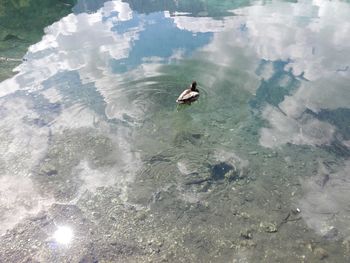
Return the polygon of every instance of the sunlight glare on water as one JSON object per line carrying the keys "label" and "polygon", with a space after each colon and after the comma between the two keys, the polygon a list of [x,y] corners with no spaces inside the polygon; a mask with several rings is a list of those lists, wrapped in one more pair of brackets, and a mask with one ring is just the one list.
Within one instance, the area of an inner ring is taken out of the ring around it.
{"label": "sunlight glare on water", "polygon": [[54,236],[53,236],[56,242],[60,244],[67,245],[72,242],[73,236],[74,238],[73,232],[71,228],[67,226],[58,226],[56,232],[55,230]]}

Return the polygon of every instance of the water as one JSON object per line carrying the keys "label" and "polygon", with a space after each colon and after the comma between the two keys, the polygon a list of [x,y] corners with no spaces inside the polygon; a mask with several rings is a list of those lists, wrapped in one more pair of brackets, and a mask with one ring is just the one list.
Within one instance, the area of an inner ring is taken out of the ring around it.
{"label": "water", "polygon": [[[1,61],[0,99],[1,175],[0,205],[1,259],[6,262],[310,262],[348,262],[350,257],[349,189],[350,151],[349,67],[350,53],[350,4],[346,1],[170,1],[145,3],[138,1],[96,1],[77,1],[70,14],[54,12],[56,23],[49,22],[41,39],[24,37],[28,47],[24,61],[18,63],[13,77],[7,72],[15,65]],[[190,106],[177,107],[175,99],[194,79],[199,84],[200,98]],[[3,39],[1,56],[21,59],[22,45],[11,45]],[[27,8],[36,9],[34,2],[20,1]],[[70,9],[69,3],[64,2],[60,8]]]}

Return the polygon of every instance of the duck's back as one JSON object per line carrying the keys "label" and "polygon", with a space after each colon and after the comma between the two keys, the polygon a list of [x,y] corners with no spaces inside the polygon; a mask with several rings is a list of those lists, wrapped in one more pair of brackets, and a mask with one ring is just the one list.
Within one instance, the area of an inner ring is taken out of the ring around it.
{"label": "duck's back", "polygon": [[181,104],[182,103],[192,102],[198,99],[199,95],[199,92],[195,91],[191,91],[191,89],[186,89],[186,90],[182,92],[176,101],[176,102]]}

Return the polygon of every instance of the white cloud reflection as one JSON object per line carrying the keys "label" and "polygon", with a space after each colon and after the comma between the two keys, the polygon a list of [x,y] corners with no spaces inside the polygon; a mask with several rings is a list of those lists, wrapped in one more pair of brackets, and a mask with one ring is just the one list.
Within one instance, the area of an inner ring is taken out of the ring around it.
{"label": "white cloud reflection", "polygon": [[[316,113],[323,109],[336,109],[340,107],[349,108],[350,94],[348,86],[350,78],[349,70],[350,52],[349,36],[350,32],[350,4],[338,1],[303,1],[296,3],[286,3],[275,1],[266,5],[256,5],[231,11],[240,16],[229,17],[219,21],[213,19],[211,23],[206,23],[206,30],[216,32],[223,31],[214,35],[213,40],[204,50],[212,53],[213,57],[208,54],[208,58],[214,60],[217,64],[235,67],[239,70],[245,69],[249,72],[254,72],[261,59],[268,62],[279,61],[286,61],[285,71],[291,70],[295,76],[303,75],[308,81],[300,79],[302,85],[279,104],[279,109],[268,105],[262,109],[262,116],[269,122],[271,127],[262,129],[260,143],[266,147],[277,147],[287,143],[316,145],[327,144],[331,142],[335,128],[331,124],[317,120],[314,116],[308,115],[302,116],[306,109],[310,109]],[[195,33],[203,30],[201,23],[193,23],[193,19],[185,16],[172,18],[180,28],[189,30]],[[272,74],[271,68],[265,67],[264,71],[259,76],[268,79]],[[257,87],[250,83],[250,87],[244,87],[254,94]],[[285,79],[285,83],[280,83],[281,86],[288,86],[288,79]],[[243,48],[241,53],[237,52],[238,48]]]}
{"label": "white cloud reflection", "polygon": [[[326,145],[331,143],[334,139],[337,127],[329,123],[325,120],[321,121],[316,116],[322,109],[333,110],[340,108],[350,108],[350,94],[349,84],[350,80],[350,15],[350,4],[340,1],[318,1],[300,1],[293,3],[274,1],[265,5],[256,5],[238,9],[233,11],[237,16],[226,18],[220,21],[204,19],[205,27],[186,16],[172,18],[179,28],[189,30],[194,33],[206,31],[218,32],[213,36],[213,41],[203,49],[206,53],[207,58],[222,66],[228,66],[249,72],[254,72],[262,60],[266,63],[258,76],[267,80],[274,74],[273,62],[285,61],[284,72],[291,71],[300,81],[300,85],[288,95],[276,106],[266,104],[262,109],[262,116],[268,123],[267,127],[260,129],[260,144],[268,148],[279,147],[287,143],[302,145]],[[349,160],[338,172],[332,174],[328,171],[318,171],[318,175],[302,183],[304,192],[299,204],[306,223],[318,233],[328,238],[349,237],[349,194],[349,182],[348,173],[350,169]],[[258,86],[252,82],[242,86],[253,94]],[[279,83],[279,87],[288,87],[290,81],[289,77],[285,77]],[[342,141],[342,145],[349,148],[349,141]],[[242,52],[236,52],[241,48]],[[310,110],[315,114],[310,114]]]}
{"label": "white cloud reflection", "polygon": [[181,15],[170,16],[169,12],[166,11],[165,14],[166,17],[170,17],[174,22],[179,29],[190,31],[194,33],[217,32],[221,32],[225,30],[226,25],[224,20],[215,20],[209,17],[192,17],[185,14],[185,17],[182,13]]}
{"label": "white cloud reflection", "polygon": [[43,197],[38,191],[36,187],[33,183],[30,177],[22,177],[11,174],[2,174],[0,178],[1,189],[0,190],[0,209],[1,213],[0,218],[0,235],[4,234],[8,228],[9,230],[16,225],[20,221],[28,216],[34,215],[38,213],[44,209],[48,209],[55,201],[53,197],[47,196]]}
{"label": "white cloud reflection", "polygon": [[[92,14],[71,14],[54,23],[45,30],[45,34],[40,42],[31,46],[27,54],[28,60],[23,63],[15,69],[20,72],[13,78],[5,81],[0,84],[2,96],[9,94],[17,89],[28,89],[32,91],[43,88],[42,83],[59,72],[77,70],[83,83],[91,82],[102,78],[106,75],[112,75],[108,72],[110,59],[122,59],[128,56],[133,40],[137,38],[138,32],[143,26],[121,33],[112,30],[116,22],[120,21],[124,21],[132,18],[132,12],[128,5],[119,1],[114,1],[105,3],[104,7]],[[107,18],[112,12],[115,12],[114,16]],[[6,89],[16,83],[15,88]]]}
{"label": "white cloud reflection", "polygon": [[295,119],[285,115],[281,111],[274,107],[270,106],[266,106],[262,116],[268,120],[270,124],[270,128],[262,128],[261,131],[260,144],[266,147],[277,147],[283,144],[290,143],[300,145],[319,145],[328,144],[332,142],[334,131],[334,127],[328,123],[320,121],[309,115],[303,115],[300,119]]}
{"label": "white cloud reflection", "polygon": [[5,230],[13,226],[26,216],[35,214],[52,203],[53,199],[49,196],[43,198],[39,193],[31,180],[32,170],[45,155],[48,145],[49,128],[45,127],[37,128],[30,123],[38,117],[37,113],[28,107],[29,101],[23,98],[19,97],[8,100],[0,99],[0,113],[1,117],[0,128],[0,147],[1,151],[0,164],[1,173],[0,182],[0,209],[1,213],[0,220],[0,234],[4,233]]}
{"label": "white cloud reflection", "polygon": [[304,196],[299,202],[303,217],[311,228],[315,229],[319,234],[331,239],[348,238],[350,237],[349,221],[348,219],[350,215],[349,209],[350,197],[349,193],[350,187],[350,180],[349,176],[350,166],[350,161],[347,161],[340,171],[335,173],[331,173],[321,164],[317,175],[304,182],[303,183]]}
{"label": "white cloud reflection", "polygon": [[[335,109],[339,107],[349,107],[350,95],[348,85],[350,76],[348,70],[350,58],[350,5],[336,1],[303,1],[296,3],[272,2],[265,6],[251,6],[232,11],[238,15],[218,20],[207,17],[196,18],[178,15],[171,18],[179,29],[189,31],[194,34],[210,32],[214,33],[211,42],[201,50],[207,54],[206,59],[214,61],[217,65],[230,67],[246,74],[240,86],[254,94],[259,85],[260,78],[269,78],[273,73],[271,61],[289,61],[285,67],[286,71],[290,69],[294,75],[302,74],[309,82],[301,81],[301,85],[293,94],[286,96],[279,106],[284,113],[268,104],[262,111],[262,116],[270,123],[270,127],[261,129],[260,143],[267,147],[277,147],[289,142],[295,144],[321,145],[331,143],[336,127],[304,113],[307,108],[317,112],[321,109]],[[95,14],[70,14],[47,28],[42,40],[28,49],[27,60],[17,67],[18,74],[12,78],[0,83],[0,97],[10,95],[19,90],[24,90],[29,92],[42,91],[44,96],[51,102],[60,102],[64,96],[57,87],[46,88],[44,82],[61,72],[74,71],[78,72],[81,84],[93,83],[106,104],[105,114],[108,118],[123,119],[126,115],[135,120],[141,119],[147,106],[128,97],[130,91],[123,85],[126,80],[137,80],[157,75],[160,64],[156,57],[149,58],[153,62],[140,65],[126,74],[114,74],[110,65],[111,61],[127,58],[144,25],[142,20],[138,21],[136,26],[124,32],[119,32],[112,28],[119,22],[132,20],[133,14],[128,4],[118,1],[107,2]],[[38,128],[23,122],[26,117],[37,118],[31,101],[18,99],[3,103],[1,130],[1,146],[6,150],[2,156],[0,165],[6,171],[1,178],[2,185],[1,196],[5,196],[15,189],[23,188],[7,200],[1,199],[1,206],[9,207],[0,221],[2,227],[9,219],[35,212],[55,201],[49,198],[44,202],[40,201],[40,197],[28,179],[22,180],[39,162],[47,150],[50,130],[44,127]],[[83,183],[82,189],[92,191],[103,184],[114,185],[116,180],[107,176],[113,171],[132,176],[140,165],[140,157],[133,152],[130,142],[130,129],[123,127],[118,130],[118,134],[112,135],[109,126],[94,112],[78,104],[63,108],[59,115],[51,122],[51,131],[55,134],[63,133],[64,129],[77,129],[83,127],[94,127],[96,121],[102,123],[101,131],[112,138],[123,154],[121,158],[122,167],[97,170],[92,169],[86,161],[82,160],[74,169]],[[28,196],[34,201],[30,209],[19,206],[19,202]],[[254,72],[262,59],[269,62],[260,76]],[[174,50],[173,57],[182,57],[181,51]],[[18,177],[12,177],[14,172],[18,173]],[[20,154],[21,165],[17,162]],[[216,77],[223,73],[218,71]],[[286,78],[284,86],[289,82]],[[207,78],[214,78],[208,74]],[[185,169],[180,165],[179,169]]]}
{"label": "white cloud reflection", "polygon": [[[141,100],[136,100],[129,94],[137,92],[124,85],[124,81],[134,81],[155,76],[162,61],[148,61],[125,73],[114,73],[111,62],[128,58],[130,52],[144,27],[142,18],[132,22],[136,24],[123,30],[114,28],[121,23],[133,19],[133,13],[128,4],[121,1],[110,1],[94,13],[70,14],[45,29],[45,34],[40,42],[30,46],[24,62],[15,69],[19,72],[15,76],[0,83],[1,110],[2,118],[1,126],[2,148],[8,150],[1,156],[0,165],[6,172],[1,176],[2,183],[0,205],[3,215],[0,219],[1,233],[13,226],[23,218],[48,207],[56,201],[49,192],[46,197],[41,196],[43,191],[38,192],[32,181],[31,174],[45,157],[52,136],[64,136],[66,130],[93,129],[112,140],[117,149],[114,166],[93,168],[84,158],[73,170],[74,174],[82,183],[76,197],[70,203],[74,202],[86,191],[94,192],[99,186],[120,186],[122,198],[127,199],[125,188],[133,179],[141,164],[140,157],[131,144],[133,135],[131,125],[143,118],[147,105]],[[107,118],[123,120],[127,119],[129,126],[120,125],[116,131],[104,118],[81,102],[73,104],[66,103],[67,95],[64,91],[65,85],[69,85],[70,91],[92,83],[106,105],[104,114]],[[41,127],[25,120],[40,120],[40,110],[34,110],[35,104],[34,97],[42,96],[51,103],[59,105],[59,111],[49,116],[50,123]],[[78,84],[69,82],[71,76],[66,72],[74,72],[79,76]],[[184,55],[178,50],[173,50],[173,56],[165,59],[177,59]],[[18,90],[23,94],[23,99],[16,98]],[[25,205],[20,204],[24,199],[28,199]],[[57,77],[59,81],[50,80]]]}
{"label": "white cloud reflection", "polygon": [[[46,155],[50,138],[59,134],[63,134],[66,129],[95,128],[98,123],[98,130],[105,136],[110,137],[123,153],[115,158],[120,158],[118,169],[112,171],[92,170],[82,161],[75,170],[82,171],[77,175],[83,183],[80,194],[85,190],[95,191],[97,186],[106,186],[115,184],[117,180],[108,179],[107,176],[115,178],[117,173],[128,178],[118,180],[119,187],[125,187],[139,167],[137,154],[133,154],[129,144],[131,133],[127,127],[120,127],[117,134],[111,132],[110,128],[104,120],[92,110],[81,104],[62,106],[56,116],[52,113],[50,125],[38,125],[34,122],[41,119],[40,113],[34,109],[36,103],[30,94],[39,91],[51,103],[61,104],[67,95],[61,93],[60,87],[56,86],[46,88],[45,81],[61,72],[74,71],[78,72],[82,84],[94,82],[97,89],[101,91],[101,95],[108,97],[110,92],[104,91],[107,83],[110,88],[117,82],[110,68],[109,64],[112,59],[122,59],[128,57],[133,40],[137,38],[138,31],[142,29],[142,25],[122,33],[111,30],[117,22],[132,19],[132,12],[128,4],[117,1],[108,2],[94,14],[70,14],[47,28],[41,41],[30,47],[27,56],[28,60],[17,67],[18,74],[11,78],[0,83],[0,112],[2,119],[0,123],[0,133],[2,154],[0,160],[1,174],[0,207],[2,215],[0,219],[0,233],[4,232],[29,215],[35,214],[53,204],[55,200],[50,193],[43,194],[32,181],[32,173]],[[55,234],[57,242],[66,243],[69,234],[63,228]],[[19,97],[13,93],[17,91],[28,91],[25,96]]]}

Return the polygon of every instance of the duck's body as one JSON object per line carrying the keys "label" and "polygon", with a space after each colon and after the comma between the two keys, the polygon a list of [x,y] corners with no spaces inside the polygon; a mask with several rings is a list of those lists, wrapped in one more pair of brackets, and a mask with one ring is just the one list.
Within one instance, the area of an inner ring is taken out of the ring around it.
{"label": "duck's body", "polygon": [[196,87],[197,85],[196,81],[193,81],[190,88],[187,89],[182,92],[176,101],[179,104],[190,104],[195,101],[199,98],[199,91]]}

